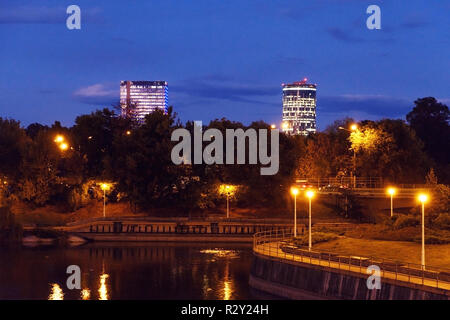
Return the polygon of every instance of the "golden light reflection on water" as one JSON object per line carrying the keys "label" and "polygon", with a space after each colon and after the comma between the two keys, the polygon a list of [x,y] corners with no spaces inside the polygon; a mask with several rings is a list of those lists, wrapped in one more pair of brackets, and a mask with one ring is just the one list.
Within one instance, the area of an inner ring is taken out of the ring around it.
{"label": "golden light reflection on water", "polygon": [[230,300],[233,293],[233,283],[229,276],[229,262],[228,260],[225,266],[224,282],[223,285],[223,300]]}
{"label": "golden light reflection on water", "polygon": [[224,281],[223,296],[223,300],[230,300],[232,293],[232,282],[228,280],[226,280]]}
{"label": "golden light reflection on water", "polygon": [[81,299],[84,300],[89,300],[90,298],[90,290],[88,289],[83,289],[81,292]]}
{"label": "golden light reflection on water", "polygon": [[239,256],[239,252],[234,250],[229,250],[219,249],[215,248],[217,249],[209,249],[201,250],[200,252],[204,254],[211,254],[218,258],[238,258]]}
{"label": "golden light reflection on water", "polygon": [[61,288],[58,284],[54,283],[50,285],[52,285],[51,291],[49,295],[48,300],[63,300],[64,298],[64,294]]}
{"label": "golden light reflection on water", "polygon": [[108,290],[106,284],[106,279],[110,276],[107,274],[103,273],[100,277],[100,286],[98,291],[99,295],[99,300],[107,300],[109,299],[108,294]]}

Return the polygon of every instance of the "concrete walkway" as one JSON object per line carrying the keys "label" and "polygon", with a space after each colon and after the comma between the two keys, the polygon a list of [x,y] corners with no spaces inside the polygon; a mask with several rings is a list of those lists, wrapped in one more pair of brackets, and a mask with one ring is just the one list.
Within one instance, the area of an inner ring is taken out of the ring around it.
{"label": "concrete walkway", "polygon": [[[370,275],[366,273],[367,267],[363,266],[358,266],[347,263],[332,261],[309,257],[297,254],[286,253],[280,249],[281,241],[273,241],[255,245],[253,249],[258,254],[284,259],[289,261],[293,261],[335,269],[348,271],[356,273],[363,274],[367,277]],[[379,266],[381,270],[381,278],[388,279],[395,281],[399,281],[436,288],[442,289],[450,291],[450,282],[438,280],[437,278],[423,278],[419,276],[405,274],[403,273],[384,270]],[[356,261],[359,258],[355,257]]]}

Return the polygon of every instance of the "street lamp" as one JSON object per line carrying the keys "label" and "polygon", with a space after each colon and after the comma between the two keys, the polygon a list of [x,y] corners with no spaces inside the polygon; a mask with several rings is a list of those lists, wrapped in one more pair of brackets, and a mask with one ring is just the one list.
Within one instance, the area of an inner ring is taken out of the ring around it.
{"label": "street lamp", "polygon": [[231,217],[230,216],[230,207],[229,205],[230,197],[234,195],[238,187],[234,185],[225,185],[223,184],[219,186],[218,193],[221,195],[226,195],[227,203],[227,218]]}
{"label": "street lamp", "polygon": [[422,269],[425,270],[425,202],[429,201],[428,200],[428,195],[424,194],[419,194],[418,199],[421,202],[422,206],[422,248],[421,261]]}
{"label": "street lamp", "polygon": [[228,185],[225,186],[225,190],[227,197],[227,220],[229,217],[229,195],[230,197],[231,187]]}
{"label": "street lamp", "polygon": [[61,143],[59,146],[60,150],[64,151],[68,149],[68,147],[67,143]]}
{"label": "street lamp", "polygon": [[294,197],[294,238],[297,237],[297,216],[296,203],[296,199],[298,192],[299,194],[299,189],[295,187],[291,187],[291,193]]}
{"label": "street lamp", "polygon": [[64,141],[64,137],[61,135],[57,135],[55,138],[54,142],[58,143],[62,143]]}
{"label": "street lamp", "polygon": [[391,217],[393,217],[393,197],[396,193],[396,189],[392,187],[391,187],[387,189],[387,193],[390,195],[391,205]]}
{"label": "street lamp", "polygon": [[59,149],[62,151],[66,151],[69,147],[69,146],[65,141],[65,140],[64,136],[61,135],[57,135],[54,140],[54,142],[58,144]]}
{"label": "street lamp", "polygon": [[103,189],[103,194],[104,198],[103,205],[103,218],[107,217],[106,216],[106,191],[110,189],[110,185],[107,183],[102,183],[101,186],[102,191]]}
{"label": "street lamp", "polygon": [[[353,151],[353,176],[351,180],[353,180],[353,188],[356,188],[356,151],[357,150],[353,149],[354,153]],[[357,124],[353,124],[350,126],[350,130],[347,129],[340,126],[338,129],[346,131],[352,133],[352,132],[356,132],[358,130],[358,126]]]}
{"label": "street lamp", "polygon": [[306,195],[309,200],[309,250],[311,250],[312,246],[312,232],[311,227],[312,229],[312,223],[311,204],[311,200],[314,196],[315,195],[314,191],[310,190],[309,189],[306,193]]}
{"label": "street lamp", "polygon": [[272,124],[271,127],[271,129],[276,129],[276,125],[274,124]]}

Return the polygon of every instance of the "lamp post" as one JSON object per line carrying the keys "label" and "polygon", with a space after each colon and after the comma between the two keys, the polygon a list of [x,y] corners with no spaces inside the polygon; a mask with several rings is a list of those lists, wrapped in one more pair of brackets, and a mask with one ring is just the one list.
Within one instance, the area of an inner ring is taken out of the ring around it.
{"label": "lamp post", "polygon": [[311,205],[311,200],[314,196],[314,191],[310,190],[309,189],[306,193],[306,195],[309,200],[309,245],[308,247],[311,252],[312,244],[312,222]]}
{"label": "lamp post", "polygon": [[296,201],[296,197],[299,191],[299,189],[295,187],[292,187],[291,189],[291,193],[294,197],[294,238],[297,237],[297,218]]}
{"label": "lamp post", "polygon": [[102,191],[103,189],[103,218],[107,217],[106,216],[106,189],[107,191],[110,187],[110,185],[106,183],[102,183],[101,186]]}
{"label": "lamp post", "polygon": [[419,194],[418,198],[422,205],[422,244],[421,261],[422,269],[425,270],[425,202],[429,201],[428,200],[428,196],[425,194]]}
{"label": "lamp post", "polygon": [[224,188],[226,189],[227,201],[227,220],[229,217],[229,202],[230,190],[230,186],[228,185]]}
{"label": "lamp post", "polygon": [[393,196],[395,195],[396,191],[396,189],[391,187],[392,188],[388,188],[387,192],[390,196],[390,200],[391,212],[390,216],[393,217]]}
{"label": "lamp post", "polygon": [[[357,150],[353,149],[353,170],[351,180],[352,180],[353,188],[356,188],[356,151]],[[356,132],[358,129],[358,128],[357,124],[353,124],[350,126],[350,130],[347,129],[342,127],[338,127],[338,129],[346,131],[352,133],[352,132]]]}

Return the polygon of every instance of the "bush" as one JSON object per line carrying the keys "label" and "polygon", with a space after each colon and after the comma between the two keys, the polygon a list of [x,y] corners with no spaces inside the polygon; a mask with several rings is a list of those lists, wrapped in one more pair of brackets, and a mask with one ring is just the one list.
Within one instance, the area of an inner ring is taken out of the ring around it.
{"label": "bush", "polygon": [[450,230],[450,214],[446,213],[440,213],[437,218],[432,222],[434,226],[440,229],[449,230]]}
{"label": "bush", "polygon": [[395,221],[393,225],[393,228],[396,229],[401,229],[407,227],[411,227],[416,226],[420,224],[420,219],[417,217],[410,215],[399,215]]}
{"label": "bush", "polygon": [[17,224],[15,221],[14,216],[9,207],[0,207],[0,243],[20,241],[22,234],[22,229],[21,225]]}
{"label": "bush", "polygon": [[[436,235],[426,235],[425,238],[425,243],[428,244],[446,244],[450,243],[450,238],[448,237]],[[414,239],[414,242],[421,243],[422,239],[421,237],[418,237]]]}
{"label": "bush", "polygon": [[429,210],[431,210],[430,212],[436,213],[445,212],[450,212],[450,187],[449,187],[445,185],[439,184],[434,187],[434,188],[432,192],[431,203]]}
{"label": "bush", "polygon": [[[315,244],[323,242],[327,242],[330,241],[335,240],[339,237],[336,234],[332,233],[317,232],[313,232],[312,235],[312,243]],[[309,243],[309,236],[306,232],[306,234],[300,237],[295,238],[294,240],[294,244],[298,246],[307,246]]]}

